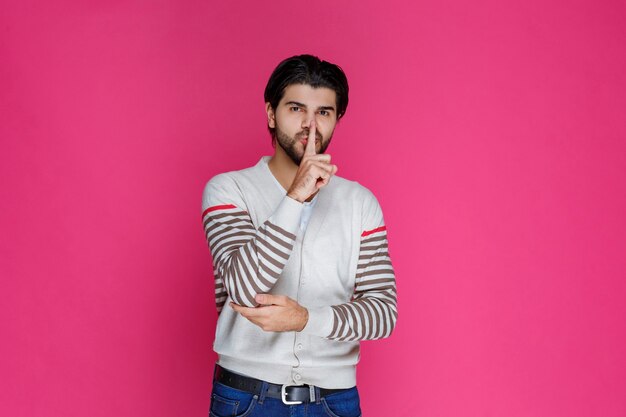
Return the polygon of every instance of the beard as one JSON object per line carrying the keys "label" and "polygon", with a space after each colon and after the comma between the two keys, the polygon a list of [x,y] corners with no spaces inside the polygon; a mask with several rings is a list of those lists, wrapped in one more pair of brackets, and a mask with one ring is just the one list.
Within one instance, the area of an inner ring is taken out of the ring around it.
{"label": "beard", "polygon": [[[298,138],[308,137],[308,130],[306,130],[299,132],[293,138],[284,132],[276,125],[275,129],[276,141],[277,143],[293,161],[296,165],[300,165],[304,152],[304,148],[300,149],[300,139]],[[316,131],[316,153],[324,153],[331,141],[332,137],[332,132],[331,134],[326,142],[324,142],[323,137],[319,131]],[[321,144],[321,148],[317,152],[317,140]]]}

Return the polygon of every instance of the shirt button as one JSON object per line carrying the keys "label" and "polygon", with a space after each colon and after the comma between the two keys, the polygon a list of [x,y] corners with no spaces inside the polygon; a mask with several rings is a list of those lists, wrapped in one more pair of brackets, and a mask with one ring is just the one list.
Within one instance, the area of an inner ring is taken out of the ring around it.
{"label": "shirt button", "polygon": [[301,379],[301,375],[299,374],[295,374],[294,377],[294,379],[299,381]]}
{"label": "shirt button", "polygon": [[298,344],[297,347],[298,350],[302,350],[303,349],[303,345],[302,344]]}

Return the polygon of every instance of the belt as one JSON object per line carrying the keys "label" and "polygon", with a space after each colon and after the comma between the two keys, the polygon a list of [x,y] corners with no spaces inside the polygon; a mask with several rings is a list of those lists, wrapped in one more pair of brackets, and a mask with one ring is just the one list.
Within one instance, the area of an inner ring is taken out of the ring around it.
{"label": "belt", "polygon": [[288,405],[295,404],[300,404],[304,402],[316,402],[316,388],[319,393],[319,399],[331,394],[348,390],[346,389],[329,389],[321,388],[306,384],[302,385],[284,385],[271,383],[238,374],[230,371],[216,364],[214,380],[229,387],[261,396],[264,382],[267,386],[265,396],[273,398],[281,399],[283,403]]}

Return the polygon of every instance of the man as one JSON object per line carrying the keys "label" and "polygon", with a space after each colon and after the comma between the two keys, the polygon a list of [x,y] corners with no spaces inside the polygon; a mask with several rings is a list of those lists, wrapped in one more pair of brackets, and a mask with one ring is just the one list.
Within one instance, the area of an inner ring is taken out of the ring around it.
{"label": "man", "polygon": [[359,341],[388,337],[394,328],[397,316],[395,277],[387,247],[386,230],[381,209],[374,195],[365,187],[336,175],[337,167],[326,152],[337,122],[345,113],[348,101],[348,84],[344,73],[338,66],[309,55],[300,55],[283,60],[271,75],[265,90],[267,121],[275,151],[273,157],[263,156],[254,167],[216,175],[205,185],[202,204],[203,222],[213,262],[216,304],[219,313],[214,348],[218,355],[214,377],[211,404],[211,416],[287,416],[294,415],[355,417],[361,415],[356,380],[356,367],[359,357]]}

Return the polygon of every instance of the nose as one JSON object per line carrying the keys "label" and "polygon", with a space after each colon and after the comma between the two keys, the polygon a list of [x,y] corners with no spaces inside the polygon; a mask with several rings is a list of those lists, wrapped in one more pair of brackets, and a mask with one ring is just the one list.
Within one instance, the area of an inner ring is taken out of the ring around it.
{"label": "nose", "polygon": [[[315,113],[313,112],[308,112],[302,116],[301,127],[304,130],[308,130],[311,122],[313,120],[315,120]],[[317,121],[316,123],[316,128],[317,126]]]}

